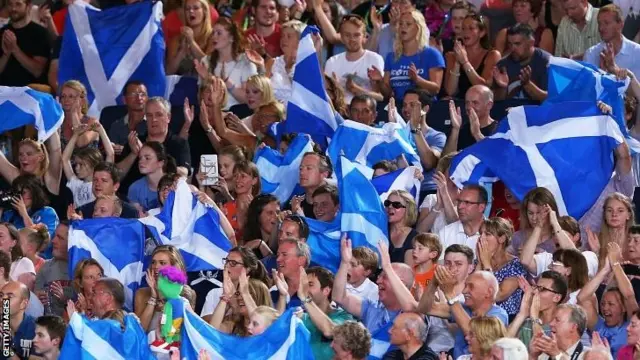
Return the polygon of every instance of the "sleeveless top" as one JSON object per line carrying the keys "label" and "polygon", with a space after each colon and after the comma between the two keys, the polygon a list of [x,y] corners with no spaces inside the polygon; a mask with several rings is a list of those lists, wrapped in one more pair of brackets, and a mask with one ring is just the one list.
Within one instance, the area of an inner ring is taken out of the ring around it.
{"label": "sleeveless top", "polygon": [[545,29],[545,27],[541,26],[539,26],[535,29],[534,34],[534,46],[538,48],[542,37],[542,35]]}
{"label": "sleeveless top", "polygon": [[[458,83],[458,88],[457,97],[463,98],[467,91],[472,85],[467,75],[467,72],[462,69],[461,66],[460,73]],[[481,61],[479,66],[475,69],[477,73],[481,76],[484,69],[486,58],[490,51],[487,51],[483,57]]]}
{"label": "sleeveless top", "polygon": [[547,1],[545,5],[545,20],[546,28],[549,28],[551,31],[554,39],[558,38],[557,37],[558,27],[559,26],[554,24],[552,20],[551,9],[551,2]]}

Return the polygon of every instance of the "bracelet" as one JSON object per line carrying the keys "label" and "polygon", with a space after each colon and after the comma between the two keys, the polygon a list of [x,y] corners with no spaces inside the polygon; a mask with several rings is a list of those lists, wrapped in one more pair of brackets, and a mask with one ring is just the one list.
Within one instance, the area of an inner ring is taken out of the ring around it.
{"label": "bracelet", "polygon": [[454,72],[453,70],[449,70],[449,73],[454,76],[459,76],[460,74],[460,72]]}
{"label": "bracelet", "polygon": [[208,134],[214,133],[212,132],[214,131],[213,127],[210,126],[204,131]]}
{"label": "bracelet", "polygon": [[148,305],[155,306],[157,305],[157,301],[156,298],[152,297],[150,298],[149,298],[146,304]]}

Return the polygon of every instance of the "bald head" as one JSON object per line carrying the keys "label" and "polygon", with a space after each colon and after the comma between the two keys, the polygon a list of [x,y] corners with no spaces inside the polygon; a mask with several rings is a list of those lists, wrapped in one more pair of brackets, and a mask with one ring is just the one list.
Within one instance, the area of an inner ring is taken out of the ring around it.
{"label": "bald head", "polygon": [[414,281],[414,273],[412,269],[407,264],[401,263],[392,263],[392,267],[405,286],[410,289],[413,287]]}
{"label": "bald head", "polygon": [[594,348],[592,348],[586,351],[584,354],[583,360],[611,360],[613,359],[611,353],[606,349],[598,347]]}
{"label": "bald head", "polygon": [[12,281],[8,281],[2,288],[0,292],[0,296],[4,299],[9,299],[10,313],[11,316],[15,316],[25,312],[28,302],[30,296],[30,292],[26,285],[20,282]]}
{"label": "bald head", "polygon": [[19,295],[21,300],[29,299],[30,295],[30,291],[26,285],[20,282],[16,281],[8,281],[2,288],[2,292],[5,296],[10,293],[14,295]]}
{"label": "bald head", "polygon": [[486,271],[476,271],[471,275],[475,275],[485,283],[487,289],[491,289],[493,293],[493,301],[496,298],[499,290],[499,283],[497,279],[493,273]]}
{"label": "bald head", "polygon": [[414,337],[416,341],[422,342],[426,339],[427,333],[427,326],[424,320],[423,316],[416,313],[401,313],[397,318],[398,323],[409,331]]}
{"label": "bald head", "polygon": [[478,94],[482,100],[486,103],[491,102],[493,102],[493,93],[490,88],[484,85],[475,85],[468,89],[467,94],[471,93],[474,94]]}

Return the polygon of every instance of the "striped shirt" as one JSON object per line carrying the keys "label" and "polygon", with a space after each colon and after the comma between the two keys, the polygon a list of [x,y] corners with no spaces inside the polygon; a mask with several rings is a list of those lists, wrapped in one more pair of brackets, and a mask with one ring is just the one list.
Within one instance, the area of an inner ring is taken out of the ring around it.
{"label": "striped shirt", "polygon": [[555,52],[555,56],[582,54],[588,49],[601,41],[598,29],[597,18],[599,9],[594,8],[589,3],[586,15],[586,23],[582,30],[578,29],[577,25],[567,16],[563,17],[559,26],[558,31]]}

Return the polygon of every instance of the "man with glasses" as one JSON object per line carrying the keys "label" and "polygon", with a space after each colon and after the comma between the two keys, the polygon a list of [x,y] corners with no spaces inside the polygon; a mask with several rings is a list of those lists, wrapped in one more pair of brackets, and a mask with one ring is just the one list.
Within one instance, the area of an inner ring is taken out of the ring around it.
{"label": "man with glasses", "polygon": [[101,278],[96,281],[92,290],[93,294],[93,309],[94,313],[98,318],[103,319],[108,318],[113,313],[117,311],[122,311],[125,300],[125,293],[124,286],[117,279],[109,278]]}
{"label": "man with glasses", "polygon": [[32,345],[35,334],[35,319],[25,313],[29,300],[29,290],[24,284],[14,281],[10,281],[3,286],[0,295],[3,300],[9,300],[9,313],[10,319],[9,321],[12,351],[16,354],[12,357],[6,357],[0,354],[0,359],[28,359],[31,355],[35,355],[33,349]]}
{"label": "man with glasses", "polygon": [[[460,193],[456,201],[459,220],[444,227],[438,234],[440,241],[445,249],[451,245],[456,244],[466,245],[475,251],[477,242],[480,235],[480,230],[483,223],[485,209],[487,205],[488,197],[487,191],[482,186],[476,185],[466,185]],[[445,258],[443,253],[440,260]]]}
{"label": "man with glasses", "polygon": [[[128,81],[124,88],[123,101],[127,108],[127,114],[123,117],[114,121],[108,129],[108,136],[112,143],[116,156],[121,155],[126,144],[128,144],[128,137],[131,132],[135,132],[144,139],[147,135],[147,129],[145,125],[145,114],[144,110],[148,97],[146,86],[142,82],[136,81]],[[119,157],[117,160],[121,160]]]}
{"label": "man with glasses", "polygon": [[563,304],[558,306],[553,318],[549,324],[552,335],[547,335],[541,332],[534,336],[529,347],[530,354],[530,359],[547,360],[582,360],[587,349],[580,340],[586,328],[587,322],[586,312],[579,306],[571,304]]}
{"label": "man with glasses", "polygon": [[568,290],[566,278],[556,271],[545,271],[541,275],[536,284],[530,288],[525,290],[525,294],[522,299],[520,310],[509,326],[508,335],[518,337],[527,347],[535,335],[541,332],[550,336],[551,332],[550,324],[559,305],[565,300]]}
{"label": "man with glasses", "polygon": [[53,315],[62,316],[65,310],[66,299],[72,299],[73,291],[69,275],[68,256],[68,242],[69,222],[62,221],[55,230],[55,235],[52,240],[52,251],[53,257],[45,262],[37,273],[35,283],[35,292],[45,308],[45,315]]}

